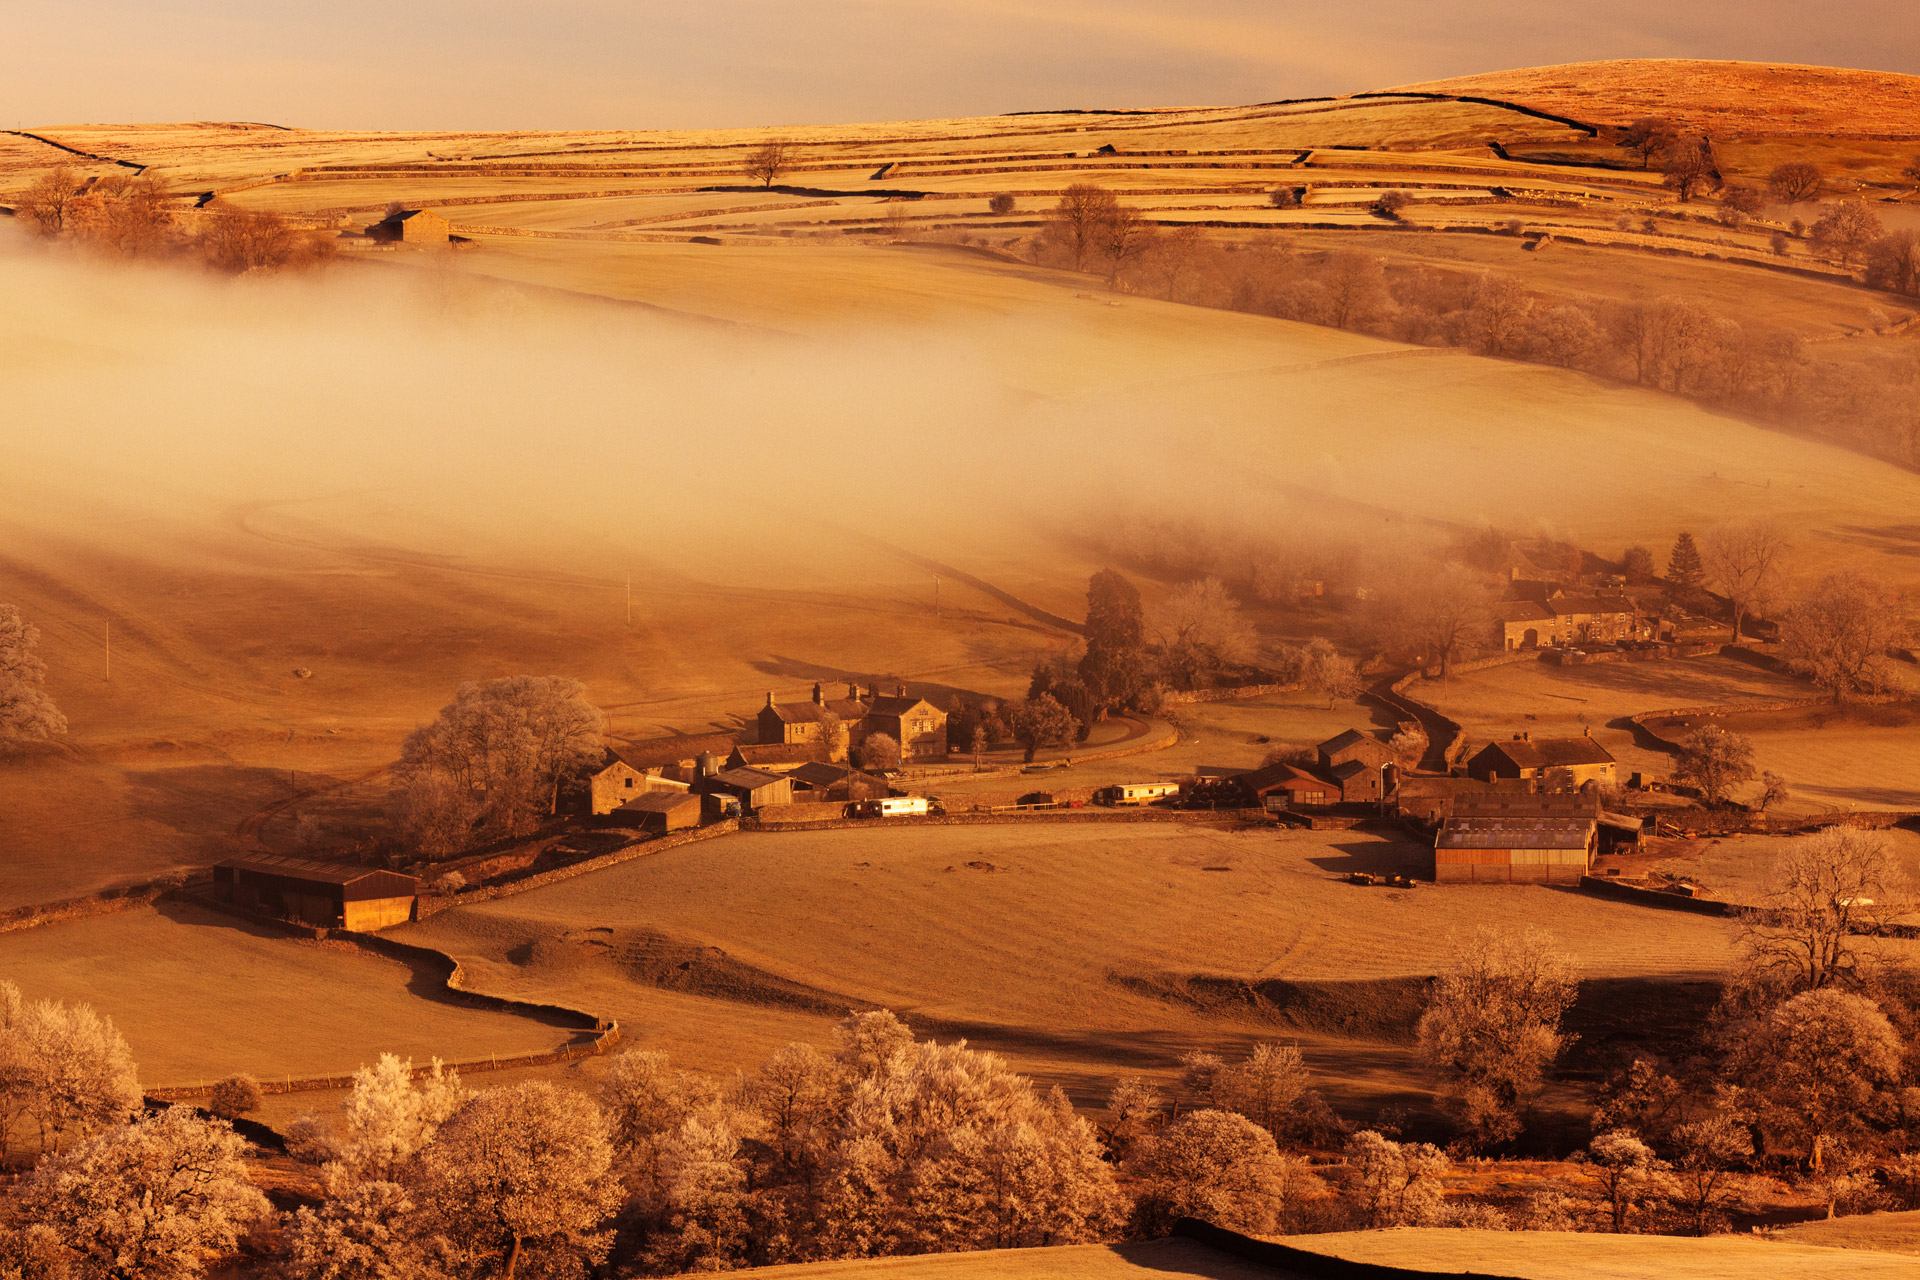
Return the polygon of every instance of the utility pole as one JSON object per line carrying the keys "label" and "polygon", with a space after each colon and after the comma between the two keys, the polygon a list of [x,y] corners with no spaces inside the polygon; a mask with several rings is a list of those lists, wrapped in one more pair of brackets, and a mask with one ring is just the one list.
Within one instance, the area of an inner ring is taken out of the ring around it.
{"label": "utility pole", "polygon": [[632,620],[632,594],[631,571],[626,574],[626,623],[630,628]]}
{"label": "utility pole", "polygon": [[111,675],[111,630],[110,615],[105,619],[105,680],[110,683]]}
{"label": "utility pole", "polygon": [[939,596],[940,580],[937,575],[933,578],[934,592],[934,612],[936,619],[940,617],[940,601]]}

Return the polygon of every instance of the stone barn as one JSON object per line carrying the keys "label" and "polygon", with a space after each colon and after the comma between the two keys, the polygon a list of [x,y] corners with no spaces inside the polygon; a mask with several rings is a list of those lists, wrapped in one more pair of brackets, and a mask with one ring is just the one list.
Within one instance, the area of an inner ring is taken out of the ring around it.
{"label": "stone barn", "polygon": [[413,917],[418,883],[414,877],[389,871],[265,854],[253,854],[225,860],[214,868],[215,891],[237,905],[318,926],[368,932],[407,922]]}
{"label": "stone barn", "polygon": [[368,236],[372,239],[398,243],[446,245],[452,239],[451,224],[447,218],[429,209],[400,210],[368,228]]}
{"label": "stone barn", "polygon": [[654,791],[636,796],[619,806],[610,816],[613,825],[635,827],[654,835],[665,835],[675,831],[696,827],[699,823],[703,804],[701,796],[690,792]]}
{"label": "stone barn", "polygon": [[741,811],[749,814],[765,806],[791,804],[793,799],[793,785],[789,776],[748,767],[724,770],[701,778],[694,783],[693,789],[714,798],[708,809],[714,813],[723,807],[722,798],[730,797],[737,803]]}

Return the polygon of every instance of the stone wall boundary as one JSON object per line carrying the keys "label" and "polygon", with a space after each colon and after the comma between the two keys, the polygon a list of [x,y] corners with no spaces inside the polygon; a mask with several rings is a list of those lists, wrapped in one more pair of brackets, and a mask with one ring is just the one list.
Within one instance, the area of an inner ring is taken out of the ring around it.
{"label": "stone wall boundary", "polygon": [[460,905],[509,897],[582,875],[605,869],[636,858],[660,853],[692,843],[730,833],[739,829],[738,819],[726,819],[713,824],[627,845],[609,853],[503,884],[484,886],[462,891],[450,897],[422,894],[418,900],[416,919],[424,920]]}
{"label": "stone wall boundary", "polygon": [[1168,691],[1161,696],[1163,705],[1183,705],[1257,698],[1301,690],[1305,687],[1298,682],[1290,683],[1256,684],[1212,689],[1185,691]]}

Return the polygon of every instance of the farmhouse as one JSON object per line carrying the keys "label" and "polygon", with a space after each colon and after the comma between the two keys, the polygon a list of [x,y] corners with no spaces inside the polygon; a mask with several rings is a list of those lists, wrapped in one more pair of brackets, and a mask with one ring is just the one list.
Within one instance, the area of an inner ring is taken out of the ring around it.
{"label": "farmhouse", "polygon": [[756,719],[758,743],[764,745],[821,744],[827,724],[836,719],[847,729],[847,741],[832,759],[843,759],[844,745],[852,745],[875,733],[884,733],[900,743],[903,762],[945,759],[947,754],[946,713],[923,698],[908,696],[903,685],[892,695],[882,695],[870,688],[863,698],[856,684],[848,684],[846,699],[828,699],[822,686],[816,682],[810,702],[776,703],[772,691]]}
{"label": "farmhouse", "polygon": [[1654,629],[1632,596],[1622,593],[1596,594],[1575,592],[1554,584],[1516,582],[1508,589],[1507,598],[1494,605],[1495,639],[1502,649],[1513,651],[1549,645],[1583,645],[1651,638]]}
{"label": "farmhouse", "polygon": [[451,224],[445,217],[430,210],[399,210],[366,230],[370,239],[411,244],[447,244],[451,238]]}
{"label": "farmhouse", "polygon": [[614,825],[636,827],[655,836],[698,826],[703,805],[701,796],[688,792],[655,791],[643,793],[621,804],[611,815]]}
{"label": "farmhouse", "polygon": [[315,925],[358,931],[372,931],[409,921],[414,913],[417,878],[395,872],[266,854],[252,854],[225,860],[214,867],[215,890],[232,903]]}
{"label": "farmhouse", "polygon": [[1546,786],[1576,788],[1589,781],[1614,782],[1618,766],[1610,753],[1590,736],[1535,739],[1523,732],[1509,741],[1493,743],[1474,755],[1467,763],[1468,777],[1481,781],[1500,779],[1536,780]]}

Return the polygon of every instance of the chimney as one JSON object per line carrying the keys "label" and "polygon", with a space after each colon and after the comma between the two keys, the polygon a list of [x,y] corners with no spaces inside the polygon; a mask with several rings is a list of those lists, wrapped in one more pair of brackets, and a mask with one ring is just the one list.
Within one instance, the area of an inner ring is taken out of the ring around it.
{"label": "chimney", "polygon": [[824,697],[822,685],[816,681],[812,691],[812,700],[817,705],[824,705]]}
{"label": "chimney", "polygon": [[905,697],[906,693],[905,688],[903,683],[896,685],[896,697]]}
{"label": "chimney", "polygon": [[774,695],[772,691],[767,692],[766,708],[772,708],[774,705]]}
{"label": "chimney", "polygon": [[857,684],[850,680],[847,685],[847,696],[850,701],[859,701],[859,690]]}
{"label": "chimney", "polygon": [[877,684],[870,684],[866,695],[867,701],[871,702],[878,697],[878,688]]}

